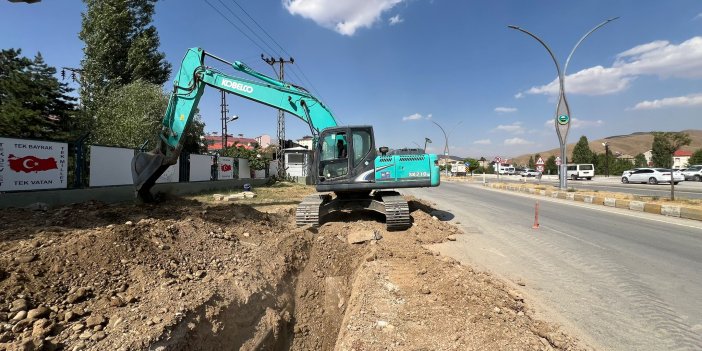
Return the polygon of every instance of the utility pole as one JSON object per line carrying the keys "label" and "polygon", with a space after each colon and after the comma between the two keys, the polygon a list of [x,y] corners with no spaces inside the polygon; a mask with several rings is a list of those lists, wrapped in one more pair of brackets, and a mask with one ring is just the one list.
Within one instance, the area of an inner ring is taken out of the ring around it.
{"label": "utility pole", "polygon": [[[285,125],[284,110],[278,110],[277,127],[278,149],[276,152],[276,158],[278,162],[278,175],[281,179],[285,177],[285,169],[283,153],[283,149],[285,145]],[[286,63],[293,64],[295,59],[291,57],[287,61],[281,57],[278,59],[271,57],[268,58],[261,54],[261,59],[275,69],[274,65],[279,64],[278,75],[278,80],[284,81],[284,66]]]}
{"label": "utility pole", "polygon": [[226,101],[226,92],[221,90],[221,110],[222,136],[221,138],[222,142],[222,146],[221,150],[223,153],[227,146],[228,138],[227,133],[228,135],[227,126],[227,117],[229,110]]}

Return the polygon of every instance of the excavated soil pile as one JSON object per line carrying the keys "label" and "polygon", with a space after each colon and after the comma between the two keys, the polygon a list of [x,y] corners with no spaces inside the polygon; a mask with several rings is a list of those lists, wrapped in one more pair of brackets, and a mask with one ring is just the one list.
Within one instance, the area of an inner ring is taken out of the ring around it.
{"label": "excavated soil pile", "polygon": [[[581,350],[579,343],[548,324],[534,320],[518,292],[509,291],[500,281],[424,249],[423,244],[442,242],[461,234],[455,227],[428,214],[434,209],[418,201],[410,201],[414,226],[406,231],[387,232],[381,217],[369,213],[335,214],[320,228],[295,228],[292,197],[310,190],[296,186],[282,185],[259,191],[259,198],[232,204],[189,199],[170,199],[158,205],[111,205],[87,203],[43,211],[20,209],[4,210],[0,216],[0,350],[145,350],[286,350],[374,350],[378,349],[417,350],[490,349]],[[347,240],[372,233],[371,237],[354,245]]]}

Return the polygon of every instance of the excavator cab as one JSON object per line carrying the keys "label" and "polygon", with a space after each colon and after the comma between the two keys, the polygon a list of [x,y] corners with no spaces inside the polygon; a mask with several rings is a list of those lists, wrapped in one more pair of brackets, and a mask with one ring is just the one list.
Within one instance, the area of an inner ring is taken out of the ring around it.
{"label": "excavator cab", "polygon": [[[318,161],[317,174],[318,191],[353,190],[352,187],[359,187],[359,190],[365,190],[367,184],[373,181],[374,160],[376,156],[372,126],[348,126],[344,127],[327,128],[320,133],[315,156]],[[357,184],[349,188],[352,183]],[[359,178],[360,174],[364,176]]]}

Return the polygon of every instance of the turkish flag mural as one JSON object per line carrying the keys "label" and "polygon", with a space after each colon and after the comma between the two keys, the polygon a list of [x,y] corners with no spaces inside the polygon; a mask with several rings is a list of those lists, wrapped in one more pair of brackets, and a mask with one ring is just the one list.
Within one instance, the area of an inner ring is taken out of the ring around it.
{"label": "turkish flag mural", "polygon": [[67,184],[67,168],[68,148],[66,143],[60,143],[18,139],[0,138],[0,191],[9,191],[66,188]]}
{"label": "turkish flag mural", "polygon": [[235,175],[234,168],[234,159],[230,157],[219,157],[217,161],[218,161],[218,179],[221,180],[230,179],[234,179]]}

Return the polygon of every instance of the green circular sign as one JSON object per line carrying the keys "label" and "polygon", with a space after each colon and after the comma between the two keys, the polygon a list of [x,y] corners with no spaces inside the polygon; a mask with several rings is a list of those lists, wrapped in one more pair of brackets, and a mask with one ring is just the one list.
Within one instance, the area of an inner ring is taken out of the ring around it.
{"label": "green circular sign", "polygon": [[559,115],[557,118],[558,123],[562,125],[564,125],[568,124],[570,119],[568,115],[562,114],[564,115]]}

